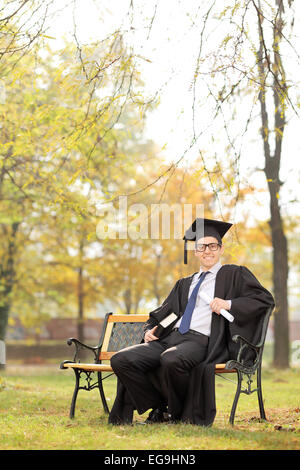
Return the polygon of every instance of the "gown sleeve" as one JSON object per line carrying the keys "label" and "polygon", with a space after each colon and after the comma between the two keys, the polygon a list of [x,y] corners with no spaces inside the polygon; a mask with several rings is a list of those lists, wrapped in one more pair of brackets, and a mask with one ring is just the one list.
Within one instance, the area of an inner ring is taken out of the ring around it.
{"label": "gown sleeve", "polygon": [[178,280],[161,306],[150,312],[149,316],[149,320],[145,324],[144,331],[151,329],[156,325],[168,315],[173,312],[178,314],[179,306],[179,292],[180,280]]}
{"label": "gown sleeve", "polygon": [[273,297],[269,291],[263,287],[257,279],[248,268],[240,265],[238,280],[239,288],[237,289],[238,293],[238,297],[231,299],[231,306],[230,313],[235,317],[235,323],[241,326],[265,313],[267,307],[275,306]]}

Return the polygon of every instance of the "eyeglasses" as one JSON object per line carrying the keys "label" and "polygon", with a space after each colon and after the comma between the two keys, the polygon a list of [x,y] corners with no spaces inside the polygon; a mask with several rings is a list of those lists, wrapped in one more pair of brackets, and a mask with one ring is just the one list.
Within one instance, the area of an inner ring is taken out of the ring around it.
{"label": "eyeglasses", "polygon": [[221,248],[221,244],[217,243],[210,243],[208,244],[200,244],[196,245],[196,251],[200,252],[204,252],[206,249],[206,247],[208,247],[210,251],[217,251],[220,246]]}

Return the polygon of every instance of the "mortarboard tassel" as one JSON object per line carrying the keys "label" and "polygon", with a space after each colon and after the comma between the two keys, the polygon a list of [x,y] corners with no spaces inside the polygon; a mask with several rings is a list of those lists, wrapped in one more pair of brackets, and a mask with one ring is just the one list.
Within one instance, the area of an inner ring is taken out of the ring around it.
{"label": "mortarboard tassel", "polygon": [[184,264],[187,264],[187,240],[185,240],[184,243]]}

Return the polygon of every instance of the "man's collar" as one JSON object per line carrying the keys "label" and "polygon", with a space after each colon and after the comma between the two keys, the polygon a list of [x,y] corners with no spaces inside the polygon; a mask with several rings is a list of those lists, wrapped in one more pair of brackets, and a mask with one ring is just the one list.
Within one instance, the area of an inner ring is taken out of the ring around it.
{"label": "man's collar", "polygon": [[[219,260],[215,265],[210,268],[209,271],[210,272],[214,274],[216,274],[222,266],[221,262]],[[204,271],[200,268],[199,273],[199,275]]]}

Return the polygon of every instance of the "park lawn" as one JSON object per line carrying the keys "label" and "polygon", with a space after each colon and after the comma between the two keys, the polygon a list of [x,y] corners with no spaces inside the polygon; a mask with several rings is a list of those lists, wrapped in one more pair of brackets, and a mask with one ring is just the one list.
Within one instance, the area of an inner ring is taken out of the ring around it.
{"label": "park lawn", "polygon": [[[300,448],[300,370],[294,369],[283,371],[266,370],[263,374],[263,391],[268,422],[259,422],[256,394],[249,396],[242,395],[239,402],[234,428],[228,422],[230,410],[236,386],[220,378],[216,378],[217,414],[213,427],[207,428],[185,424],[164,424],[144,426],[116,426],[108,425],[97,390],[88,393],[80,390],[78,397],[75,419],[70,421],[68,414],[74,383],[73,372],[69,370],[60,370],[53,367],[8,366],[0,378],[0,448],[12,450],[61,449],[71,450],[80,449],[133,450],[137,449],[150,450],[195,450],[199,449],[222,450],[226,449],[239,450],[295,450]],[[109,404],[112,404],[115,394],[115,376],[107,380],[105,386]],[[147,415],[142,416],[135,415],[135,421],[143,421]]]}

